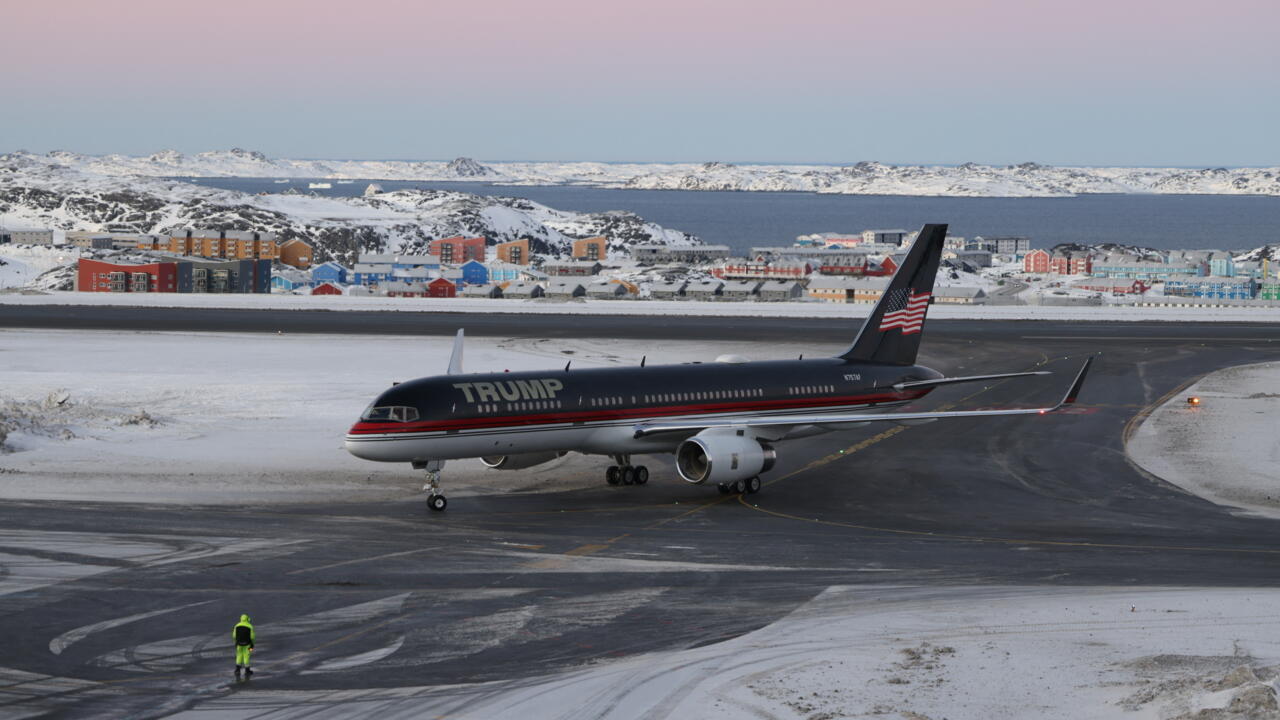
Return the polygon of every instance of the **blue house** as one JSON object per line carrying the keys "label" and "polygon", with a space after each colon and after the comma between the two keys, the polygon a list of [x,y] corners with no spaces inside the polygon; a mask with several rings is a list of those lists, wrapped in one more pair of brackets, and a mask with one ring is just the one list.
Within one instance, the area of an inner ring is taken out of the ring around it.
{"label": "blue house", "polygon": [[489,269],[482,263],[476,260],[470,260],[460,266],[462,277],[462,281],[464,285],[481,285],[489,283]]}
{"label": "blue house", "polygon": [[378,285],[393,279],[392,274],[395,270],[391,264],[377,264],[355,263],[353,277],[354,284],[365,286]]}
{"label": "blue house", "polygon": [[1165,294],[1172,296],[1218,299],[1245,300],[1252,299],[1256,293],[1257,283],[1250,277],[1227,277],[1209,276],[1204,278],[1171,279],[1165,283]]}
{"label": "blue house", "polygon": [[487,265],[487,282],[497,284],[522,280],[521,272],[526,269],[524,266],[508,263],[495,261]]}
{"label": "blue house", "polygon": [[276,271],[271,275],[270,288],[272,292],[290,292],[302,288],[310,288],[313,284],[312,279],[307,273],[300,270],[287,268]]}
{"label": "blue house", "polygon": [[1211,276],[1226,277],[1234,277],[1236,274],[1234,261],[1230,253],[1219,251],[1215,251],[1210,255],[1209,262],[1209,272]]}
{"label": "blue house", "polygon": [[311,275],[313,283],[317,285],[324,282],[331,282],[343,285],[347,284],[351,278],[349,270],[336,262],[329,261],[312,268]]}

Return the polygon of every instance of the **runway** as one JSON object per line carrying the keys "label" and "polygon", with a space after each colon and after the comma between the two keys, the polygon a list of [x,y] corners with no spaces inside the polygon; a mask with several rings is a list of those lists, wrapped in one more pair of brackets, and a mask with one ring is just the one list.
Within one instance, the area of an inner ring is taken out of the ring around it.
{"label": "runway", "polygon": [[[761,494],[738,499],[682,483],[655,457],[653,481],[642,487],[591,486],[566,492],[457,498],[445,514],[430,513],[421,502],[255,507],[168,507],[65,502],[6,503],[0,510],[0,562],[9,572],[0,601],[0,625],[7,640],[0,676],[0,715],[161,717],[234,694],[227,634],[241,612],[252,614],[260,632],[254,690],[350,692],[407,687],[526,683],[554,672],[659,651],[706,646],[767,626],[833,585],[917,587],[932,593],[963,584],[1278,586],[1280,526],[1273,521],[1240,517],[1149,476],[1126,459],[1123,437],[1145,410],[1208,371],[1280,357],[1280,330],[1268,325],[931,321],[925,331],[923,363],[965,375],[1048,367],[1053,377],[938,390],[926,406],[966,409],[1036,405],[1055,401],[1086,354],[1102,352],[1074,411],[1060,415],[879,427],[783,443]],[[460,325],[477,335],[614,338],[647,343],[667,338],[839,343],[853,331],[828,321],[514,316],[417,316],[406,313],[251,313],[97,309],[72,316],[7,308],[0,325],[188,330],[275,331],[288,320],[290,332],[447,334]],[[484,691],[441,690],[429,707],[439,715],[474,706]],[[324,696],[308,694],[309,713],[324,714]]]}

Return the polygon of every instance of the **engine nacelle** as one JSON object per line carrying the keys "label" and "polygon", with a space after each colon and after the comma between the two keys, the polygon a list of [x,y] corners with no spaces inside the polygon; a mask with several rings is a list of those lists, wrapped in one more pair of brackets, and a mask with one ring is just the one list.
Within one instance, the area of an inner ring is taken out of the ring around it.
{"label": "engine nacelle", "polygon": [[729,429],[715,429],[703,431],[681,443],[676,450],[676,467],[681,477],[689,483],[698,484],[709,482],[719,484],[748,479],[768,470],[774,465],[776,454],[773,448],[765,444],[745,430]]}
{"label": "engine nacelle", "polygon": [[481,462],[489,468],[505,470],[514,470],[523,469],[549,462],[565,454],[558,452],[543,452],[541,453],[526,453],[513,455],[485,456],[480,458]]}

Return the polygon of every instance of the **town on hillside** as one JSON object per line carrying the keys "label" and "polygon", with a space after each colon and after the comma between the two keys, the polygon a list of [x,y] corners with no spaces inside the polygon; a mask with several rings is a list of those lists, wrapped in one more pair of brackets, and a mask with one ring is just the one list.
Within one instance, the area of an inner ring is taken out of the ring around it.
{"label": "town on hillside", "polygon": [[[735,256],[727,245],[638,244],[627,247],[630,256],[611,255],[608,237],[575,239],[568,259],[532,253],[529,238],[496,244],[484,237],[454,236],[431,241],[425,254],[363,253],[350,268],[333,261],[313,263],[313,247],[301,238],[281,239],[269,232],[189,228],[166,235],[66,232],[59,246],[69,251],[70,263],[45,275],[63,273],[61,283],[45,287],[86,292],[217,293],[270,293],[417,298],[480,298],[518,300],[632,299],[716,301],[876,303],[916,234],[902,229],[801,235],[790,245],[752,247],[746,256]],[[1034,248],[1028,236],[948,237],[933,302],[960,304],[1102,305],[1119,303],[1193,306],[1235,304],[1263,305],[1280,300],[1280,282],[1268,246],[1241,254],[1218,250],[1156,250],[1123,246]],[[0,245],[55,246],[53,230],[2,230]]]}

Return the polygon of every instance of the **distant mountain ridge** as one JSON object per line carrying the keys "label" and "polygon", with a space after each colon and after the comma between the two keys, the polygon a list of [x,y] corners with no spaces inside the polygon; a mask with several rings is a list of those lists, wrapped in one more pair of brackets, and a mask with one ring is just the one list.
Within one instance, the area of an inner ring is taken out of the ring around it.
{"label": "distant mountain ridge", "polygon": [[236,148],[188,155],[168,149],[146,156],[109,155],[95,156],[59,151],[38,155],[21,151],[9,154],[39,163],[52,163],[103,176],[312,178],[424,181],[478,181],[517,185],[580,185],[617,188],[703,191],[806,192],[845,194],[974,197],[1068,197],[1081,194],[1118,193],[1269,195],[1280,196],[1280,168],[1157,168],[1059,167],[1030,163],[1002,166],[968,163],[957,166],[891,165],[877,162],[861,162],[846,166],[704,163],[480,162],[464,157],[449,161],[307,160],[271,158],[260,152]]}

